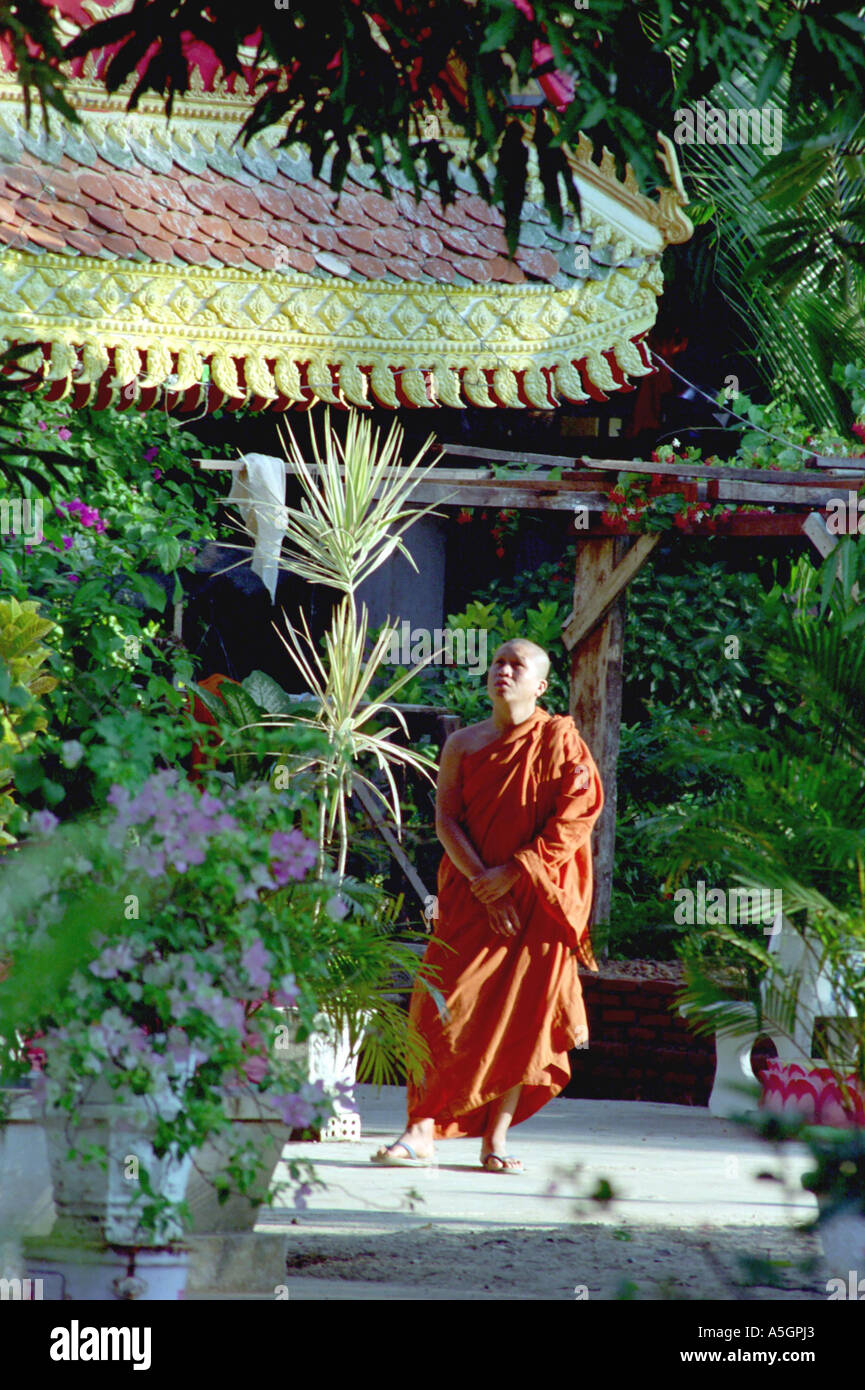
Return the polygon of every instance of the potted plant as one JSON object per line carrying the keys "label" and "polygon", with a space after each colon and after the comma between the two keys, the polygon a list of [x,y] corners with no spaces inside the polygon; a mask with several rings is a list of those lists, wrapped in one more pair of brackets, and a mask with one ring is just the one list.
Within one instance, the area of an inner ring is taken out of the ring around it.
{"label": "potted plant", "polygon": [[[113,788],[108,814],[61,826],[49,812],[31,818],[33,841],[20,847],[0,878],[0,1026],[4,1080],[19,1078],[30,1072],[33,1043],[42,1051],[36,1085],[43,1098],[58,1210],[54,1257],[63,1237],[78,1252],[64,1277],[81,1279],[81,1248],[89,1250],[87,1265],[107,1249],[173,1251],[189,1216],[183,1188],[195,1155],[216,1135],[224,1155],[213,1177],[223,1192],[262,1193],[258,1158],[230,1125],[241,1099],[262,1102],[287,1138],[291,1130],[323,1124],[332,1112],[332,1098],[274,1045],[289,1005],[309,1029],[319,1009],[313,980],[329,968],[318,956],[340,946],[357,952],[355,914],[368,910],[370,893],[343,881],[340,891],[352,911],[328,914],[334,880],[316,875],[317,845],[304,831],[315,809],[296,792],[276,794],[266,785],[229,788],[218,784],[190,786],[172,769],[152,775],[139,789]],[[308,1165],[291,1165],[291,1180],[302,1198],[309,1181]]]}

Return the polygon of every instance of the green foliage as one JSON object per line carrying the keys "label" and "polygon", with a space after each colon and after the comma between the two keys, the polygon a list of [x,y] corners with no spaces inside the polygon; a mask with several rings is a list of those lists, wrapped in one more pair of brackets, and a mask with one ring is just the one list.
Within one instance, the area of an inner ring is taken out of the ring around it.
{"label": "green foliage", "polygon": [[[827,1040],[828,1051],[852,1047],[857,1075],[865,1077],[865,993],[861,965],[865,955],[865,743],[861,715],[865,700],[865,628],[849,624],[861,608],[856,585],[865,578],[865,544],[850,537],[845,565],[834,552],[809,586],[813,592],[826,574],[824,613],[778,601],[774,606],[772,626],[764,634],[759,655],[766,679],[788,705],[784,723],[774,730],[719,719],[704,740],[683,739],[688,756],[728,777],[730,789],[709,804],[648,817],[643,826],[672,884],[710,862],[720,864],[722,881],[781,891],[784,911],[825,963],[838,997],[853,1019],[852,1038]],[[798,982],[761,953],[773,992],[771,1018],[789,1034],[796,1016]],[[700,942],[691,952],[688,1002],[713,1021],[726,1001],[723,990],[699,969]],[[756,959],[754,942],[728,931],[724,935],[730,960]]]}
{"label": "green foliage", "polygon": [[56,687],[45,696],[47,727],[38,741],[18,753],[14,770],[16,785],[31,807],[64,803],[69,814],[96,806],[113,782],[136,785],[157,766],[173,765],[189,755],[195,730],[184,716],[188,699],[178,687],[192,676],[192,664],[182,647],[162,634],[173,603],[181,601],[198,545],[214,534],[217,497],[190,460],[200,449],[197,439],[159,412],[75,412],[18,390],[5,389],[0,440],[5,500],[43,507],[42,536],[8,533],[0,536],[0,561],[5,587],[19,602],[32,601],[51,628],[47,666]]}
{"label": "green foliage", "polygon": [[56,681],[41,669],[50,653],[41,640],[52,630],[53,622],[39,617],[35,602],[20,603],[12,598],[0,601],[0,843],[13,843],[13,838],[3,829],[13,811],[14,769],[12,757],[24,751],[48,725],[40,698],[54,688]]}
{"label": "green foliage", "polygon": [[775,712],[756,671],[753,656],[759,630],[764,621],[765,594],[755,572],[729,573],[720,561],[692,560],[682,572],[664,572],[652,557],[629,585],[626,610],[625,661],[629,718],[657,703],[704,720],[721,714],[771,718]]}

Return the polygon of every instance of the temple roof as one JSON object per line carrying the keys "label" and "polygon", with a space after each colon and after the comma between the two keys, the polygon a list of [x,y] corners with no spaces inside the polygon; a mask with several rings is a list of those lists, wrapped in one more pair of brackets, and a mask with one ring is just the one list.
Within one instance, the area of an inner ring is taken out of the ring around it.
{"label": "temple roof", "polygon": [[194,89],[167,122],[159,102],[147,98],[133,115],[94,81],[92,59],[69,87],[82,124],[75,128],[52,114],[49,128],[24,126],[22,95],[11,73],[0,72],[0,340],[44,344],[31,360],[53,397],[68,396],[74,406],[223,406],[287,409],[320,399],[338,404],[554,406],[561,400],[600,399],[651,369],[641,341],[655,319],[663,247],[691,235],[672,145],[663,139],[661,157],[671,183],[656,202],[640,193],[630,168],[621,180],[607,151],[598,165],[587,139],[570,155],[583,210],[556,229],[531,184],[516,256],[509,259],[503,221],[462,179],[456,202],[446,207],[430,192],[417,204],[397,164],[387,168],[391,199],[376,190],[372,168],[354,163],[338,198],[296,145],[279,149],[280,129],[262,133],[247,147],[232,142],[252,99],[220,82],[218,73],[194,73]]}

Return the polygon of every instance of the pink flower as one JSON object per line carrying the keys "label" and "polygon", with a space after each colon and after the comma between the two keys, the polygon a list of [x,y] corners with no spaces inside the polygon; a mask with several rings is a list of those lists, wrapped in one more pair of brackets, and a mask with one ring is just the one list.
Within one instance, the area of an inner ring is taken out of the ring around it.
{"label": "pink flower", "polygon": [[865,423],[856,422],[852,426],[852,433],[861,440],[865,441]]}
{"label": "pink flower", "polygon": [[158,446],[151,446],[144,452],[143,457],[144,461],[153,462],[156,458],[159,451]]}
{"label": "pink flower", "polygon": [[47,423],[43,421],[39,421],[38,424],[39,429],[44,432],[48,429]]}
{"label": "pink flower", "polygon": [[66,441],[72,437],[72,432],[65,426],[60,426],[57,431],[58,436],[61,440]]}

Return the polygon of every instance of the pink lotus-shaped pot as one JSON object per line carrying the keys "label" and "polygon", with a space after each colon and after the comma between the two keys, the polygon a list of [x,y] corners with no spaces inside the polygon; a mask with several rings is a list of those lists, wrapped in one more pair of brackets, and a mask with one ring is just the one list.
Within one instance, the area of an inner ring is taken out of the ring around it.
{"label": "pink lotus-shaped pot", "polygon": [[865,1127],[865,1088],[853,1072],[842,1079],[829,1067],[782,1061],[776,1058],[769,1060],[761,1074],[762,1092],[761,1107],[769,1112],[792,1119],[801,1118],[811,1124],[842,1128]]}

